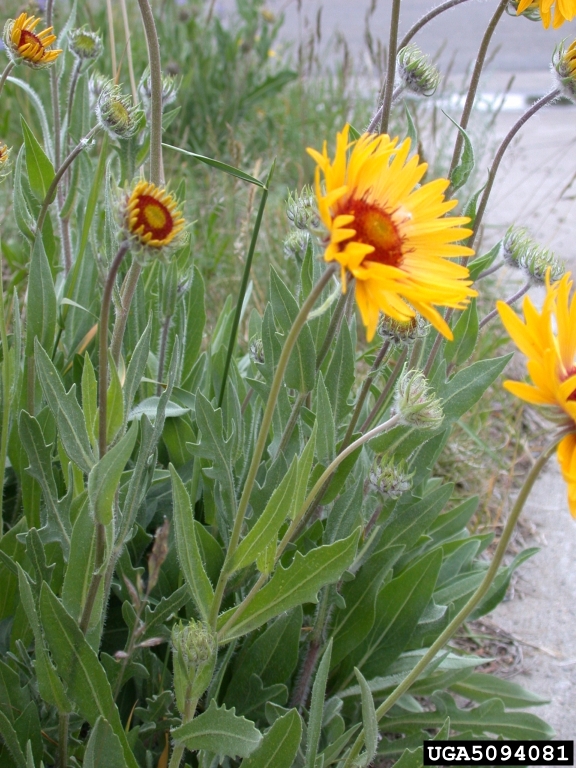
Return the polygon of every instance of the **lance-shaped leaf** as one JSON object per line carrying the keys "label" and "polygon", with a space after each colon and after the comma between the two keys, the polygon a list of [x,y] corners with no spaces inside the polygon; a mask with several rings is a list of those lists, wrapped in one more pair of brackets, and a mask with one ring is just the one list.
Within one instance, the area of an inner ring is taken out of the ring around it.
{"label": "lance-shaped leaf", "polygon": [[0,734],[9,752],[12,757],[17,768],[27,768],[26,758],[25,758],[20,746],[17,734],[12,724],[5,714],[0,709]]}
{"label": "lance-shaped leaf", "polygon": [[462,154],[458,164],[453,170],[450,179],[452,188],[454,192],[466,184],[475,166],[475,158],[473,146],[467,132],[448,115],[444,112],[446,116],[457,128],[462,137],[464,146]]}
{"label": "lance-shaped leaf", "polygon": [[[304,555],[298,552],[288,569],[279,564],[270,581],[261,589],[243,612],[237,622],[233,623],[222,640],[228,641],[241,636],[261,626],[272,618],[303,603],[317,603],[317,592],[326,584],[335,583],[354,560],[360,531],[356,531],[347,538],[330,545],[319,547]],[[221,615],[218,621],[219,628],[223,627],[231,618],[236,609],[232,608]]]}
{"label": "lance-shaped leaf", "polygon": [[262,514],[247,535],[240,543],[232,559],[230,569],[238,570],[249,565],[257,559],[259,555],[265,551],[269,544],[276,543],[278,531],[289,513],[292,503],[297,472],[298,462],[295,456],[287,473],[271,497]]}
{"label": "lance-shaped leaf", "polygon": [[96,543],[94,522],[88,502],[87,494],[83,491],[83,501],[77,514],[72,533],[69,562],[66,571],[62,591],[62,601],[66,609],[76,620],[80,619],[94,570]]}
{"label": "lance-shaped leaf", "polygon": [[135,348],[126,372],[123,391],[124,397],[124,411],[126,415],[130,412],[135,395],[145,371],[148,360],[150,347],[151,329],[151,322],[149,321],[144,331]]}
{"label": "lance-shaped leaf", "polygon": [[110,449],[96,465],[91,470],[88,479],[88,494],[90,505],[96,520],[104,525],[108,525],[112,519],[113,500],[117,490],[121,476],[134,447],[138,431],[138,422],[133,422],[129,430],[114,447]]}
{"label": "lance-shaped leaf", "polygon": [[364,731],[364,740],[366,752],[363,756],[366,761],[365,765],[370,765],[376,753],[378,741],[378,722],[373,697],[368,684],[361,672],[356,667],[354,671],[360,687],[361,692],[362,712],[362,720]]}
{"label": "lance-shaped leaf", "polygon": [[456,366],[462,365],[472,354],[475,348],[479,329],[478,313],[475,299],[473,299],[467,309],[462,312],[453,329],[453,340],[446,343],[445,350],[445,357],[448,362],[453,361]]}
{"label": "lance-shaped leaf", "polygon": [[26,163],[28,174],[28,178],[31,190],[38,200],[43,201],[54,178],[55,174],[53,165],[42,148],[21,114],[21,123],[26,152]]}
{"label": "lance-shaped leaf", "polygon": [[[15,220],[19,230],[30,242],[34,242],[34,235],[35,221],[29,209],[27,201],[23,190],[22,183],[25,177],[24,171],[25,149],[24,145],[22,145],[17,156],[14,172],[14,179],[13,200]],[[33,351],[33,342],[30,348]],[[54,298],[54,309],[56,307]],[[54,312],[54,320],[56,316]],[[41,238],[36,239],[41,240]]]}
{"label": "lance-shaped leaf", "polygon": [[214,594],[212,586],[204,568],[196,535],[193,508],[187,491],[181,479],[171,463],[170,467],[173,495],[173,519],[177,553],[183,573],[198,610],[203,619],[207,622]]}
{"label": "lance-shaped leaf", "polygon": [[34,354],[35,340],[44,348],[51,349],[54,341],[57,322],[57,302],[52,275],[41,237],[35,239],[30,262],[27,303],[28,308],[26,334],[26,354],[28,358]]}
{"label": "lance-shaped leaf", "polygon": [[284,715],[276,720],[271,728],[265,735],[258,749],[249,757],[243,760],[240,768],[291,768],[300,744],[302,729],[301,719],[296,709],[292,709]]}
{"label": "lance-shaped leaf", "polygon": [[177,744],[183,744],[190,750],[198,750],[202,749],[217,754],[232,757],[247,757],[258,748],[262,739],[261,735],[252,722],[243,717],[236,716],[234,708],[228,710],[225,706],[219,707],[213,698],[208,709],[196,718],[172,731],[172,735]]}
{"label": "lance-shaped leaf", "polygon": [[51,654],[57,669],[66,686],[68,696],[74,701],[83,717],[94,726],[100,716],[107,720],[121,744],[127,768],[138,768],[138,764],[132,752],[117,709],[113,699],[111,688],[104,669],[73,618],[68,614],[58,599],[47,585],[43,583],[40,599],[40,610],[42,625]]}
{"label": "lance-shaped leaf", "polygon": [[41,486],[45,502],[46,520],[42,535],[45,542],[52,541],[60,541],[65,557],[68,557],[71,533],[71,526],[68,512],[64,505],[59,504],[57,490],[52,467],[52,452],[51,447],[46,445],[40,424],[35,417],[29,415],[26,411],[21,411],[18,427],[20,438],[28,456],[30,464],[28,471],[30,475],[36,479]]}
{"label": "lance-shaped leaf", "polygon": [[84,413],[87,430],[91,444],[96,446],[96,436],[95,429],[97,409],[97,382],[93,365],[88,353],[85,353],[81,384],[82,402],[82,408]]}
{"label": "lance-shaped leaf", "polygon": [[85,768],[124,768],[125,764],[124,759],[124,753],[119,740],[106,719],[99,717],[91,732],[86,746],[86,750],[82,765]]}
{"label": "lance-shaped leaf", "polygon": [[316,673],[312,691],[307,733],[306,745],[305,764],[306,768],[314,768],[316,763],[316,759],[321,732],[324,710],[324,703],[327,683],[330,666],[332,647],[332,637],[325,649]]}
{"label": "lance-shaped leaf", "polygon": [[309,439],[298,461],[297,473],[293,496],[293,502],[290,516],[293,520],[300,510],[305,500],[312,469],[313,460],[315,452],[317,431],[317,422],[315,424]]}
{"label": "lance-shaped leaf", "polygon": [[334,417],[327,389],[324,383],[324,379],[321,371],[318,375],[316,402],[318,431],[317,440],[317,455],[318,461],[326,466],[334,459],[336,451],[335,424]]}
{"label": "lance-shaped leaf", "polygon": [[63,383],[57,370],[41,345],[36,342],[35,349],[36,368],[44,395],[58,425],[59,435],[67,455],[76,464],[85,472],[89,473],[95,463],[83,413],[75,394],[75,385],[66,393]]}
{"label": "lance-shaped leaf", "polygon": [[325,384],[329,395],[336,426],[340,424],[349,410],[348,399],[355,380],[355,369],[354,348],[349,328],[347,323],[343,323],[338,334],[335,348],[325,376]]}

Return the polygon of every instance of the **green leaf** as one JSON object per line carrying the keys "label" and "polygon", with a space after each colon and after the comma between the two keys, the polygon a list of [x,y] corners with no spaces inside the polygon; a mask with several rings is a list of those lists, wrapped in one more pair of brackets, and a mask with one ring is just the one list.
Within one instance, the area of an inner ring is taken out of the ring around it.
{"label": "green leaf", "polygon": [[124,394],[124,410],[127,415],[132,407],[135,395],[140,384],[147,365],[150,348],[150,342],[152,329],[151,322],[149,321],[134,350],[127,369],[123,390]]}
{"label": "green leaf", "polygon": [[121,744],[126,768],[138,768],[138,764],[134,757],[112,696],[112,692],[104,669],[73,618],[69,615],[49,587],[44,583],[41,590],[40,607],[42,625],[51,654],[59,674],[65,683],[68,694],[78,707],[81,714],[93,727],[100,716],[107,720]]}
{"label": "green leaf", "polygon": [[[69,561],[66,571],[62,591],[62,601],[65,608],[70,615],[78,621],[80,620],[91,580],[94,572],[95,552],[95,528],[86,493],[84,493],[84,501],[77,515],[72,533]],[[95,608],[94,613],[98,613]]]}
{"label": "green leaf", "polygon": [[244,109],[247,105],[251,105],[258,101],[276,94],[288,84],[298,78],[298,73],[292,70],[284,69],[276,74],[267,76],[265,80],[243,96],[242,101],[242,106]]}
{"label": "green leaf", "polygon": [[446,422],[451,423],[468,411],[480,398],[486,390],[506,367],[513,354],[509,354],[498,358],[481,360],[456,373],[454,377],[447,382],[440,394],[442,400],[445,417],[444,427]]}
{"label": "green leaf", "polygon": [[100,716],[91,731],[82,765],[85,768],[124,768],[125,764],[124,757],[124,753],[120,742],[107,720]]}
{"label": "green leaf", "polygon": [[500,699],[507,708],[523,708],[533,706],[539,706],[549,703],[549,701],[529,691],[517,684],[490,674],[480,673],[472,673],[462,681],[450,686],[453,692],[469,700],[483,702],[495,698]]}
{"label": "green leaf", "polygon": [[185,578],[197,608],[202,618],[207,622],[214,594],[212,587],[204,568],[196,535],[196,530],[194,522],[194,512],[187,490],[175,469],[171,463],[170,468],[173,496],[173,516],[176,547],[179,561]]}
{"label": "green leaf", "polygon": [[7,81],[21,89],[28,97],[29,101],[35,108],[42,130],[44,143],[49,151],[49,155],[53,158],[53,149],[51,140],[52,134],[48,121],[42,100],[36,91],[26,82],[13,76],[8,76]]}
{"label": "green leaf", "polygon": [[404,105],[405,113],[407,124],[407,130],[406,135],[411,141],[411,146],[416,149],[418,145],[418,139],[416,126],[413,119],[409,109],[407,101],[404,101]]}
{"label": "green leaf", "polygon": [[32,250],[28,286],[28,298],[27,305],[34,311],[29,311],[27,317],[26,342],[26,356],[31,357],[35,351],[35,340],[37,339],[41,347],[52,350],[57,324],[57,300],[50,268],[41,237],[37,237]]}
{"label": "green leaf", "polygon": [[317,424],[315,424],[307,443],[298,461],[296,480],[294,488],[292,507],[290,516],[293,520],[301,508],[305,500],[311,473],[315,450],[317,433]]}
{"label": "green leaf", "polygon": [[[24,145],[22,145],[16,159],[14,172],[13,176],[14,180],[14,187],[13,191],[14,197],[14,213],[17,226],[21,233],[32,243],[35,238],[34,232],[36,223],[29,209],[22,186],[22,182],[24,177],[23,167],[25,150]],[[41,243],[34,248],[42,247]],[[36,239],[41,242],[41,236]],[[36,321],[40,318],[34,318]],[[33,349],[32,343],[30,348]],[[27,321],[30,322],[30,317]]]}
{"label": "green leaf", "polygon": [[217,754],[232,757],[247,757],[259,747],[262,737],[252,722],[242,717],[237,717],[234,708],[227,710],[225,706],[219,708],[214,698],[206,711],[189,722],[173,730],[172,735],[177,744],[183,744],[190,750],[204,750]]}
{"label": "green leaf", "polygon": [[89,439],[83,412],[77,400],[75,393],[75,385],[66,393],[63,383],[57,370],[39,342],[35,344],[35,356],[36,368],[45,398],[57,422],[59,435],[67,455],[82,471],[89,473],[95,463],[95,459]]}
{"label": "green leaf", "polygon": [[90,442],[94,447],[96,444],[95,425],[96,421],[97,405],[97,382],[93,365],[87,351],[85,354],[81,382],[82,402],[82,409],[84,413],[86,426]]}
{"label": "green leaf", "polygon": [[266,186],[263,183],[254,177],[230,165],[184,149],[167,144],[163,144],[163,147],[174,150],[199,161],[216,169],[226,173],[242,180],[263,188]]}
{"label": "green leaf", "polygon": [[27,768],[26,759],[21,749],[16,732],[12,724],[5,714],[0,709],[0,734],[9,752],[16,764],[17,768]]}
{"label": "green leaf", "polygon": [[120,381],[117,370],[111,355],[109,353],[109,361],[110,383],[107,392],[107,430],[106,428],[107,443],[110,444],[124,424],[124,397]]}
{"label": "green leaf", "polygon": [[332,650],[332,637],[324,650],[321,661],[318,667],[312,689],[306,744],[305,764],[306,768],[314,768],[319,745],[324,711],[324,703]]}
{"label": "green leaf", "polygon": [[252,528],[238,546],[232,558],[230,565],[231,572],[245,567],[256,561],[259,555],[272,543],[276,544],[279,529],[289,514],[293,501],[298,465],[298,461],[295,457],[287,473],[272,495],[263,512]]}
{"label": "green leaf", "polygon": [[453,361],[454,365],[459,366],[463,364],[472,354],[475,348],[478,335],[478,315],[476,301],[474,298],[470,303],[467,309],[462,312],[457,322],[453,328],[454,339],[446,343],[445,350],[445,358],[447,362]]}
{"label": "green leaf", "polygon": [[133,422],[129,430],[116,445],[111,448],[98,462],[89,473],[87,486],[89,502],[96,521],[107,526],[112,520],[114,499],[122,474],[135,446],[138,430],[138,422]]}
{"label": "green leaf", "polygon": [[324,382],[322,372],[319,372],[318,377],[316,399],[316,423],[318,424],[317,445],[316,443],[318,461],[326,466],[334,459],[336,450],[335,425],[334,418],[327,389]]}
{"label": "green leaf", "polygon": [[21,123],[25,145],[26,157],[26,162],[30,187],[32,191],[39,201],[44,201],[55,175],[54,167],[21,114]]}
{"label": "green leaf", "polygon": [[300,744],[302,729],[301,719],[296,709],[291,709],[288,713],[277,719],[270,729],[265,735],[258,749],[241,763],[241,768],[291,768]]}
{"label": "green leaf", "polygon": [[355,370],[354,349],[348,325],[345,321],[341,326],[337,339],[336,345],[325,376],[325,383],[329,394],[336,425],[338,427],[349,411],[348,398],[355,380]]}
{"label": "green leaf", "polygon": [[[279,564],[269,582],[259,591],[238,620],[227,632],[223,640],[227,642],[243,635],[261,626],[272,618],[303,603],[316,603],[318,590],[327,584],[336,582],[354,559],[360,531],[356,531],[347,538],[330,545],[318,547],[305,555],[297,552],[293,562],[286,568]],[[232,608],[222,614],[218,621],[219,628],[223,627],[237,609]]]}
{"label": "green leaf", "polygon": [[422,768],[423,764],[423,747],[419,747],[415,750],[405,749],[398,761],[394,762],[394,768]]}
{"label": "green leaf", "polygon": [[436,519],[448,501],[454,489],[453,484],[445,484],[436,488],[421,499],[416,499],[412,496],[402,499],[397,505],[385,524],[378,548],[380,550],[396,545],[404,545],[408,550],[414,546],[420,536]]}
{"label": "green leaf", "polygon": [[462,154],[459,162],[452,172],[450,178],[452,189],[455,192],[466,184],[475,166],[475,157],[472,143],[466,131],[448,115],[444,112],[446,116],[457,128],[463,139],[464,144]]}
{"label": "green leaf", "polygon": [[360,671],[355,666],[354,671],[361,690],[362,714],[362,720],[364,731],[364,741],[366,749],[364,757],[368,766],[376,755],[378,740],[378,722],[372,694],[366,680]]}
{"label": "green leaf", "polygon": [[204,281],[198,269],[194,266],[192,284],[186,297],[187,306],[186,319],[186,332],[184,338],[181,378],[181,387],[186,390],[191,379],[192,371],[200,353],[206,318]]}
{"label": "green leaf", "polygon": [[469,261],[467,265],[469,269],[471,279],[475,281],[480,274],[485,270],[491,267],[500,253],[501,245],[501,240],[487,253],[481,256],[476,257],[473,261]]}

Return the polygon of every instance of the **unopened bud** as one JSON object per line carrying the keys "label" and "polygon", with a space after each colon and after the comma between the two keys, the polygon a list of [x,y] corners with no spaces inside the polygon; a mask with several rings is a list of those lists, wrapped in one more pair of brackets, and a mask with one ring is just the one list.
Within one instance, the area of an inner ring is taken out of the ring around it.
{"label": "unopened bud", "polygon": [[[171,75],[162,75],[162,110],[176,99],[179,86],[179,80],[175,77]],[[142,77],[138,86],[138,91],[141,101],[148,112],[152,99],[152,90],[150,72],[147,70]]]}
{"label": "unopened bud", "polygon": [[503,259],[507,265],[516,268],[520,268],[523,260],[528,252],[534,246],[534,242],[526,229],[515,227],[510,227],[507,232],[502,242],[501,249],[501,254]]}
{"label": "unopened bud", "polygon": [[174,681],[177,705],[182,714],[186,710],[186,701],[195,700],[202,695],[210,683],[213,673],[217,656],[217,642],[215,634],[206,623],[191,621],[185,625],[181,622],[176,623],[172,629]]}
{"label": "unopened bud", "polygon": [[442,406],[440,401],[430,387],[424,374],[418,370],[404,370],[397,384],[394,401],[394,410],[400,417],[400,423],[422,429],[436,429],[441,425],[444,417]]}
{"label": "unopened bud", "polygon": [[289,193],[286,209],[287,216],[291,223],[298,229],[315,232],[319,229],[321,222],[316,203],[316,198],[310,186],[305,185],[299,193]]}
{"label": "unopened bud", "polygon": [[99,123],[109,134],[113,138],[127,139],[136,133],[139,128],[143,114],[141,110],[132,104],[131,97],[122,94],[120,87],[109,80],[102,88],[96,104],[96,112]]}
{"label": "unopened bud", "polygon": [[69,47],[74,56],[81,60],[93,60],[99,57],[103,49],[103,44],[102,39],[98,34],[92,32],[87,26],[83,26],[71,31],[69,35]]}
{"label": "unopened bud", "polygon": [[416,94],[424,96],[432,96],[436,91],[441,78],[440,71],[429,61],[429,57],[425,54],[414,44],[410,44],[398,52],[398,75],[402,83],[406,89]]}
{"label": "unopened bud", "polygon": [[396,320],[386,315],[382,315],[379,324],[378,331],[381,337],[388,340],[395,345],[400,346],[408,346],[418,339],[426,336],[429,330],[429,323],[422,316],[417,315],[406,321]]}
{"label": "unopened bud", "polygon": [[301,230],[297,230],[290,233],[284,243],[284,253],[286,258],[295,258],[298,263],[302,263],[304,259],[309,242],[309,234],[306,232]]}
{"label": "unopened bud", "polygon": [[105,86],[109,83],[109,79],[101,73],[95,72],[90,77],[88,81],[88,87],[89,101],[91,110],[95,111],[96,109],[99,98]]}
{"label": "unopened bud", "polygon": [[402,460],[398,463],[394,463],[393,457],[387,460],[384,456],[376,459],[369,473],[368,480],[371,487],[384,496],[393,499],[397,499],[404,493],[408,491],[412,488],[412,483],[413,473],[408,472],[408,467],[406,461]]}
{"label": "unopened bud", "polygon": [[564,265],[551,250],[541,247],[535,247],[526,254],[521,263],[521,267],[525,273],[534,283],[544,285],[546,281],[547,274],[549,274],[549,280],[553,283],[559,280],[564,274],[566,270]]}
{"label": "unopened bud", "polygon": [[262,339],[257,337],[253,337],[250,341],[248,350],[250,358],[255,364],[264,364],[265,360],[264,355],[264,349]]}

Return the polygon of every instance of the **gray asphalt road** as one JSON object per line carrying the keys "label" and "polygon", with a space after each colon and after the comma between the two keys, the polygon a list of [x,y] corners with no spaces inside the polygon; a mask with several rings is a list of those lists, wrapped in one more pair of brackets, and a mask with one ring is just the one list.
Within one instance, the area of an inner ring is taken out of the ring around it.
{"label": "gray asphalt road", "polygon": [[[343,33],[354,55],[361,56],[365,48],[366,15],[373,0],[268,0],[267,7],[274,11],[284,11],[286,20],[283,34],[287,39],[294,40],[316,26],[317,15],[321,7],[321,27],[323,42],[337,31]],[[456,48],[455,71],[464,71],[477,49],[484,30],[497,5],[497,0],[468,0],[460,5],[442,14],[427,25],[418,36],[417,40],[422,49],[435,54],[448,41],[447,51],[441,58],[445,66]],[[566,37],[576,38],[576,20],[563,26],[560,30],[544,30],[541,24],[522,18],[516,18],[506,15],[500,23],[494,38],[494,46],[501,46],[492,67],[509,72],[547,69],[556,43]],[[433,7],[439,4],[439,0],[402,0],[401,33],[406,32],[414,22]],[[373,38],[387,39],[391,1],[377,0],[375,10],[368,20]],[[222,12],[234,6],[234,0],[218,0],[217,5]]]}

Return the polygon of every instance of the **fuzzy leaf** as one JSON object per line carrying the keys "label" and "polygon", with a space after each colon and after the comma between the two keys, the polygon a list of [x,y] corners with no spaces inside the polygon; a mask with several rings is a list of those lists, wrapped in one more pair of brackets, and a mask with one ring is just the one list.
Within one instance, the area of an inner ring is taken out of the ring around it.
{"label": "fuzzy leaf", "polygon": [[314,768],[319,745],[324,711],[324,703],[327,683],[330,666],[332,647],[332,638],[331,638],[324,651],[316,673],[312,691],[307,733],[306,745],[305,764],[306,768]]}
{"label": "fuzzy leaf", "polygon": [[329,395],[336,426],[338,427],[349,411],[348,398],[355,380],[355,365],[353,344],[348,325],[344,322],[341,327],[333,354],[325,376],[325,382]]}
{"label": "fuzzy leaf", "polygon": [[453,361],[454,365],[459,366],[463,364],[472,354],[476,345],[478,334],[478,314],[475,298],[470,303],[467,309],[462,312],[453,329],[454,338],[446,344],[445,351],[445,357],[448,362]]}
{"label": "fuzzy leaf", "polygon": [[124,768],[125,764],[124,759],[124,754],[119,740],[106,719],[99,717],[91,732],[86,747],[86,751],[83,762],[83,768]]}
{"label": "fuzzy leaf", "polygon": [[202,749],[217,754],[232,757],[247,757],[259,747],[262,737],[252,722],[242,717],[236,716],[234,708],[228,710],[225,706],[219,707],[213,698],[207,710],[189,722],[173,730],[172,735],[177,744],[184,744],[189,750],[193,751]]}
{"label": "fuzzy leaf", "polygon": [[39,201],[43,201],[46,197],[49,188],[55,176],[54,167],[39,143],[22,115],[21,116],[21,124],[26,151],[26,162],[30,187],[33,193]]}
{"label": "fuzzy leaf", "polygon": [[48,260],[41,237],[37,237],[32,250],[29,272],[27,306],[32,309],[27,313],[26,344],[26,357],[32,357],[35,352],[35,340],[37,339],[42,348],[50,350],[53,346],[57,323],[57,302],[54,284]]}
{"label": "fuzzy leaf", "polygon": [[361,692],[362,712],[362,720],[364,731],[364,741],[366,749],[365,758],[367,766],[371,763],[376,753],[378,741],[378,722],[373,697],[367,682],[359,669],[355,668],[354,671],[360,687]]}
{"label": "fuzzy leaf", "polygon": [[111,448],[98,462],[91,470],[88,479],[88,494],[90,505],[96,520],[104,525],[108,525],[112,521],[113,511],[113,502],[123,472],[134,447],[138,432],[138,422],[133,422],[129,430],[116,445]]}
{"label": "fuzzy leaf", "polygon": [[459,162],[452,172],[450,179],[453,191],[455,192],[466,184],[475,166],[475,157],[472,143],[466,131],[448,115],[444,113],[452,123],[456,126],[462,137],[464,145],[461,157]]}
{"label": "fuzzy leaf", "polygon": [[291,768],[300,744],[302,729],[301,719],[296,709],[292,709],[284,715],[276,720],[270,729],[264,736],[258,749],[249,757],[243,760],[240,768]]}
{"label": "fuzzy leaf", "polygon": [[182,360],[181,387],[187,390],[191,381],[193,369],[200,352],[206,319],[204,280],[197,267],[194,267],[192,284],[186,297],[187,306],[185,342],[183,346]]}

